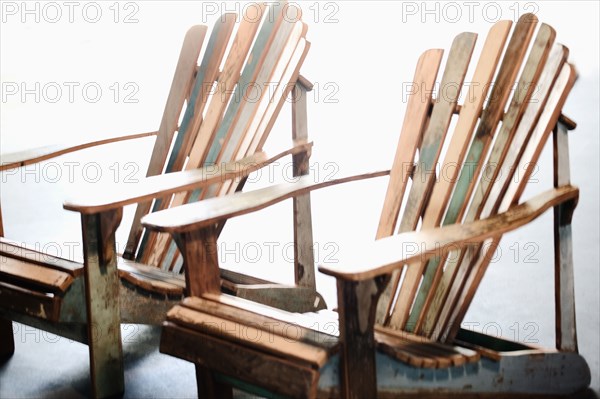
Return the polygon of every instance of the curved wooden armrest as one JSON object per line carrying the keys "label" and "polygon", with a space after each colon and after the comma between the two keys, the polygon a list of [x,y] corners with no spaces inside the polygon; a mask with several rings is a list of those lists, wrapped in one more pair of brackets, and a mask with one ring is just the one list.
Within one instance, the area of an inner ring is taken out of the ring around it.
{"label": "curved wooden armrest", "polygon": [[223,220],[253,212],[290,198],[304,194],[314,190],[352,181],[384,176],[389,174],[389,170],[378,171],[341,177],[321,182],[315,182],[313,176],[307,175],[299,178],[293,182],[280,184],[253,191],[238,193],[228,196],[208,199],[203,201],[157,212],[147,215],[142,219],[142,223],[145,227],[162,232],[179,233],[200,229]]}
{"label": "curved wooden armrest", "polygon": [[0,171],[24,166],[36,163],[62,155],[84,149],[101,145],[152,136],[155,136],[158,132],[155,131],[108,138],[74,145],[72,144],[57,144],[35,148],[17,152],[4,154],[0,155]]}
{"label": "curved wooden armrest", "polygon": [[285,156],[298,154],[311,150],[312,142],[299,144],[290,149],[270,157],[263,151],[235,162],[209,166],[187,171],[176,172],[148,177],[135,184],[120,186],[117,192],[108,192],[104,190],[100,192],[88,193],[76,199],[64,201],[63,209],[75,211],[85,214],[92,214],[106,211],[127,205],[161,197],[178,192],[188,191],[227,180],[246,177],[251,173]]}
{"label": "curved wooden armrest", "polygon": [[378,240],[361,247],[353,258],[351,263],[327,266],[320,265],[319,269],[322,273],[330,275],[340,279],[352,281],[360,281],[391,273],[396,269],[415,261],[424,260],[433,255],[441,255],[452,250],[482,242],[487,239],[499,236],[524,225],[535,219],[550,208],[567,201],[577,199],[579,194],[578,188],[568,185],[550,190],[536,196],[526,202],[511,208],[506,212],[487,218],[464,224],[457,224],[414,232],[407,232]]}

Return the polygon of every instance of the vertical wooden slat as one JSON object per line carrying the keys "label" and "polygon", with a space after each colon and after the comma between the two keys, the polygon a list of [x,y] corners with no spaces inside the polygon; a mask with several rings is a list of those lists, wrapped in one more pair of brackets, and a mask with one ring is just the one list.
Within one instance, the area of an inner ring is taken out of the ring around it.
{"label": "vertical wooden slat", "polygon": [[119,294],[120,285],[117,269],[117,259],[115,239],[115,232],[121,220],[122,214],[122,208],[98,214],[82,215],[82,224],[84,259],[84,267],[87,319],[88,342],[90,357],[90,369],[92,384],[92,392],[94,397],[107,397],[122,394],[124,387],[123,360],[121,342]]}
{"label": "vertical wooden slat", "polygon": [[[487,160],[487,165],[493,167],[493,171],[498,172],[503,162],[522,119],[530,120],[535,117],[535,112],[527,107],[531,99],[535,104],[544,100],[540,92],[533,93],[541,78],[542,71],[548,70],[545,66],[555,35],[554,30],[547,25],[542,25],[536,39],[518,84],[518,89],[513,97],[509,109],[503,120],[502,127],[495,140],[490,155]],[[444,272],[434,292],[429,308],[424,316],[422,334],[429,336],[435,336],[434,328],[438,326],[438,319],[447,300],[448,293],[458,270],[458,266],[462,260],[463,255],[455,253],[448,261]],[[496,173],[492,177],[484,170],[473,191],[473,198],[470,203],[465,200],[463,207],[470,206],[459,213],[457,217],[466,211],[465,221],[475,220],[479,212],[489,195],[491,186],[490,181],[496,178]],[[444,224],[451,222],[447,214]],[[545,76],[542,81],[548,80]]]}
{"label": "vertical wooden slat", "polygon": [[[483,112],[481,118],[453,192],[443,220],[443,226],[455,223],[462,218],[487,154],[495,132],[502,117],[509,95],[513,89],[516,77],[523,60],[537,23],[537,18],[531,14],[526,14],[519,19],[508,45],[490,95],[490,100]],[[407,324],[407,330],[421,333],[421,328],[442,274],[442,269],[438,266],[445,262],[446,256],[432,258],[428,261],[423,279]],[[529,84],[535,76],[530,75],[537,70],[542,71],[537,66],[539,62],[536,55],[540,40],[538,36],[526,65],[519,84],[525,81]],[[514,110],[523,100],[523,90],[514,96],[509,109]],[[507,116],[502,129],[506,129],[514,118]],[[532,68],[531,63],[535,63],[536,67]]]}
{"label": "vertical wooden slat", "polygon": [[[195,138],[202,120],[202,115],[213,83],[215,79],[233,29],[237,15],[233,13],[229,13],[220,18],[210,36],[200,67],[198,68],[181,124],[167,163],[164,173],[168,173],[181,170],[189,153],[190,147]],[[150,240],[150,232],[145,232],[138,250],[137,259],[143,259],[145,251],[153,251],[153,245],[147,245]],[[172,195],[165,198],[155,200],[152,212],[168,208]]]}
{"label": "vertical wooden slat", "polygon": [[[405,209],[400,222],[399,232],[414,230],[426,205],[426,200],[434,182],[436,166],[442,147],[463,83],[475,44],[477,35],[473,33],[466,32],[458,35],[454,40],[451,47],[443,76],[440,85],[439,97],[433,108],[429,123],[424,134],[420,148],[418,161],[413,172],[412,184]],[[393,298],[391,290],[397,287],[400,276],[397,272],[393,275],[391,284],[388,288],[389,293],[384,293],[383,301]],[[404,302],[398,302],[392,313],[405,314],[405,308],[411,305]]]}
{"label": "vertical wooden slat", "polygon": [[[411,88],[415,90],[409,96],[404,120],[393,164],[390,173],[390,178],[379,222],[376,239],[378,239],[392,235],[397,221],[402,201],[413,163],[416,150],[419,144],[421,135],[427,116],[435,82],[444,50],[432,49],[423,53],[418,61]],[[396,287],[394,286],[386,289],[382,295],[378,305],[377,316],[377,323],[384,323],[389,313],[392,295]],[[394,276],[392,280],[396,282],[398,277]]]}
{"label": "vertical wooden slat", "polygon": [[[452,134],[446,155],[440,170],[441,174],[434,183],[431,196],[422,220],[422,229],[435,227],[439,226],[442,217],[464,158],[469,142],[482,109],[485,98],[502,52],[512,23],[508,21],[500,21],[491,28],[484,44],[480,58],[478,62],[455,128]],[[422,278],[425,262],[417,262],[408,266],[399,292],[396,306],[391,318],[390,325],[400,329],[404,328],[409,315],[409,311]]]}
{"label": "vertical wooden slat", "polygon": [[[200,166],[208,149],[208,145],[212,140],[230,99],[238,82],[241,70],[259,25],[258,21],[251,21],[244,17],[239,26],[222,71],[219,76],[215,92],[212,96],[198,133],[190,151],[188,162],[185,169],[190,170]],[[159,265],[165,247],[153,242],[161,237],[163,241],[168,239],[168,236],[151,232],[148,245],[154,246],[153,251],[147,251],[140,260],[144,263],[154,265]],[[173,196],[171,206],[177,206],[185,203],[188,194],[182,193]],[[271,25],[267,25],[266,30],[270,34]]]}
{"label": "vertical wooden slat", "polygon": [[[146,176],[153,176],[161,173],[165,163],[174,133],[177,129],[180,113],[192,82],[197,62],[207,29],[207,26],[193,26],[186,34],[175,72],[173,80],[151,157]],[[151,201],[138,204],[130,232],[126,248],[123,257],[133,260],[142,231],[140,220],[150,210]]]}
{"label": "vertical wooden slat", "polygon": [[[487,217],[497,212],[507,189],[511,186],[512,174],[519,166],[519,162],[527,146],[534,146],[533,142],[529,139],[539,122],[540,115],[544,114],[546,103],[552,87],[566,59],[567,53],[566,49],[561,44],[554,44],[538,83],[538,89],[533,93],[517,129],[507,151],[503,162],[497,166],[501,171],[494,182],[488,197],[483,199],[484,203],[483,211],[480,215],[471,210],[481,208],[481,204],[472,203],[467,214],[467,221],[471,221],[471,214],[474,220],[480,217]],[[438,332],[447,331],[445,327],[450,324],[451,313],[455,310],[458,298],[465,289],[463,287],[471,269],[471,259],[463,261],[462,256],[456,256],[456,261],[449,264],[447,268],[451,266],[456,270],[454,279],[448,288],[448,295],[442,307],[438,321]],[[520,183],[523,178],[519,178]],[[511,197],[511,201],[515,198]]]}
{"label": "vertical wooden slat", "polygon": [[[310,192],[293,198],[294,255],[294,267],[295,283],[300,286],[308,287],[316,291],[316,284],[314,264],[312,220]],[[297,83],[292,93],[292,137],[294,141],[308,141],[307,115],[307,97],[306,89]],[[303,176],[309,174],[310,157],[310,153],[306,152],[293,156],[293,172],[294,176]]]}
{"label": "vertical wooden slat", "polygon": [[377,398],[377,374],[375,362],[375,350],[374,325],[378,298],[388,280],[373,279],[357,282],[338,279],[337,284],[340,339],[341,343],[340,354],[340,389],[342,398],[352,399]]}
{"label": "vertical wooden slat", "polygon": [[[572,236],[571,221],[576,202],[569,202],[554,208],[554,236],[555,270],[556,346],[557,350],[578,352],[576,325],[574,283]],[[570,184],[570,170],[568,138],[568,132],[565,126],[559,122],[554,130],[553,138],[554,184],[556,188]]]}
{"label": "vertical wooden slat", "polygon": [[[518,161],[519,170],[524,171],[518,180],[511,179],[504,198],[499,198],[496,202],[500,202],[499,206],[493,207],[500,212],[504,212],[519,201],[520,196],[524,190],[538,160],[545,143],[550,133],[556,125],[563,106],[570,91],[574,84],[576,75],[574,68],[568,64],[563,65],[555,82],[551,85],[552,91],[548,94],[547,100],[542,103],[543,111],[534,129],[527,142],[525,151]],[[445,341],[452,341],[460,328],[460,323],[467,311],[490,261],[490,257],[480,257],[470,269],[464,285],[450,316],[444,324],[444,332],[441,338]],[[497,237],[492,242],[492,249],[497,246],[501,237]],[[566,59],[568,50],[562,46],[564,54],[563,63]]]}

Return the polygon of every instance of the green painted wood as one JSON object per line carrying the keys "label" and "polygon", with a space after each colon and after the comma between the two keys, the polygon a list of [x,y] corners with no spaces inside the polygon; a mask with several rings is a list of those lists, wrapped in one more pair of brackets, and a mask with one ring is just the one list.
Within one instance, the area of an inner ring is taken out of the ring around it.
{"label": "green painted wood", "polygon": [[[157,136],[148,167],[147,176],[157,175],[162,172],[171,144],[172,139],[177,127],[180,115],[192,81],[198,58],[207,30],[207,26],[194,26],[187,31],[177,65]],[[149,212],[152,202],[146,201],[137,205],[124,254],[124,258],[133,259],[142,233],[141,218]]]}
{"label": "green painted wood", "polygon": [[[536,165],[543,148],[551,132],[557,124],[558,119],[567,97],[575,82],[576,74],[574,67],[567,63],[568,49],[561,45],[556,45],[561,51],[563,56],[559,65],[558,71],[547,84],[541,79],[541,92],[546,92],[539,105],[542,111],[535,123],[533,130],[523,145],[525,149],[516,161],[519,170],[524,171],[518,179],[510,178],[503,196],[496,198],[492,197],[489,199],[499,205],[494,206],[494,212],[505,212],[512,206],[517,204],[534,170],[532,165]],[[442,339],[447,342],[453,340],[468,309],[490,262],[491,257],[483,255],[466,271],[463,284],[465,288],[457,293],[456,305],[450,308],[451,312],[444,324]],[[501,237],[497,237],[492,241],[489,252],[493,253],[495,247],[499,244]],[[571,214],[574,207],[573,200],[570,205],[564,204]],[[552,67],[553,63],[551,58],[547,64]],[[533,102],[528,106],[536,108]],[[565,221],[570,217],[564,216]],[[574,329],[574,320],[572,325]]]}
{"label": "green painted wood", "polygon": [[[502,162],[503,155],[508,148],[506,144],[513,136],[517,128],[517,123],[523,112],[540,76],[543,67],[555,38],[554,30],[546,24],[542,24],[517,84],[518,88],[510,103],[508,112],[504,116],[502,126],[496,138],[490,155],[487,161],[487,165],[497,165]],[[445,300],[448,290],[453,278],[458,262],[454,260],[447,263],[446,270],[441,277],[439,283],[431,292],[433,296],[431,304],[421,317],[422,329],[423,334],[429,336],[433,333],[439,315],[440,309]],[[467,191],[463,192],[457,186],[457,190],[454,194],[447,213],[442,224],[447,225],[457,222],[464,212],[468,203],[466,199]],[[479,179],[473,189],[472,209],[477,208],[482,201],[485,189],[481,185],[487,185],[496,177],[487,175],[487,179]],[[444,263],[445,259],[432,258],[427,266],[430,274],[434,275],[440,264]],[[473,153],[478,152],[480,147],[484,147],[484,137],[477,136]],[[471,176],[461,174],[461,178],[468,180]],[[464,201],[459,201],[461,195],[465,195]],[[487,119],[487,112],[481,116]],[[467,184],[466,183],[459,183],[460,187]],[[485,157],[480,157],[480,161],[484,161]],[[469,153],[467,160],[471,159]]]}
{"label": "green painted wood", "polygon": [[[247,103],[245,99],[245,90],[253,83],[257,83],[256,78],[260,72],[267,54],[274,47],[277,52],[277,47],[285,44],[294,25],[282,17],[283,3],[273,3],[265,13],[266,17],[256,38],[255,42],[231,99],[213,140],[206,158],[203,162],[205,166],[211,165],[217,162],[219,153],[231,130],[239,119]],[[177,253],[175,242],[169,241],[166,253],[161,263],[161,268],[169,269]],[[199,189],[193,191],[187,199],[188,203],[197,201],[204,195],[203,190]]]}
{"label": "green painted wood", "polygon": [[[466,207],[468,198],[470,198],[476,179],[480,171],[493,137],[503,113],[505,105],[512,90],[514,82],[537,24],[537,17],[530,15],[525,15],[518,21],[508,45],[498,72],[489,98],[493,99],[483,111],[478,127],[469,147],[468,153],[451,197],[442,225],[454,224],[460,218]],[[421,317],[426,300],[431,294],[431,290],[436,276],[441,259],[436,257],[428,261],[421,284],[405,328],[411,332],[419,330]]]}
{"label": "green painted wood", "polygon": [[[435,165],[439,157],[444,139],[460,93],[477,37],[475,33],[464,32],[458,35],[453,41],[440,85],[442,89],[439,97],[433,107],[432,113],[420,147],[419,159],[413,173],[412,186],[408,195],[408,201],[400,222],[399,232],[404,232],[414,230],[426,204],[425,200],[434,183],[435,171]],[[394,274],[392,282],[384,295],[385,299],[394,297],[390,291],[397,287],[400,276],[399,272]],[[389,323],[393,321],[393,317],[386,321]],[[392,315],[396,312],[397,308],[392,311]],[[396,328],[403,328],[399,324]]]}
{"label": "green painted wood", "polygon": [[97,398],[116,396],[122,394],[124,390],[124,380],[123,357],[121,343],[119,296],[119,278],[117,270],[117,259],[115,239],[115,232],[121,220],[122,214],[122,208],[103,213],[81,216],[84,253],[84,266],[88,337],[88,342],[90,357],[90,369],[93,396]]}
{"label": "green painted wood", "polygon": [[[189,100],[187,104],[179,130],[169,157],[167,165],[163,173],[168,173],[176,170],[180,170],[183,165],[183,161],[187,155],[180,153],[187,148],[186,143],[192,140],[195,133],[189,131],[193,124],[194,118],[201,118],[201,112],[205,105],[208,94],[206,89],[212,85],[216,71],[209,71],[209,67],[214,67],[215,63],[217,71],[221,61],[225,50],[224,46],[228,41],[234,26],[236,14],[225,14],[215,26],[211,34],[199,69],[197,73]],[[143,237],[139,246],[136,260],[140,262],[144,255],[150,236],[149,232],[144,232]],[[156,199],[152,208],[152,213],[165,208],[165,205],[162,199]],[[210,82],[207,82],[207,72]],[[154,248],[148,248],[149,251]]]}
{"label": "green painted wood", "polygon": [[[487,198],[483,198],[484,205],[496,213],[512,180],[512,175],[510,171],[519,166],[519,161],[528,145],[534,145],[529,139],[534,130],[539,126],[539,116],[543,114],[548,97],[552,96],[551,89],[569,52],[561,44],[555,44],[551,50],[538,81],[538,88],[532,94],[512,140],[507,145],[506,155],[503,161],[498,164],[501,171],[492,188]],[[464,286],[466,281],[473,278],[472,268],[485,269],[483,259],[476,258],[472,259],[467,258],[463,261],[462,257],[455,257],[456,262],[449,262],[447,267],[456,271],[453,280],[447,282],[447,295],[440,312],[434,337],[439,339],[439,334],[449,335],[448,324],[452,324],[449,319],[456,319],[452,314],[460,297],[466,295]],[[490,212],[484,209],[484,213],[472,212],[473,209],[481,208],[481,204],[472,202],[467,213],[467,221],[471,221],[469,214],[477,219],[490,216]],[[517,184],[523,183],[522,177]],[[472,248],[475,253],[477,248]]]}

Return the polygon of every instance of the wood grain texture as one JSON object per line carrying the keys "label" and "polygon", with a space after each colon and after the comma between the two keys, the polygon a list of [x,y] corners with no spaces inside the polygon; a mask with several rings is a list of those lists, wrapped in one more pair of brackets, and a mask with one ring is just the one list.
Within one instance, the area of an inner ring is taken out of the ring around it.
{"label": "wood grain texture", "polygon": [[[391,274],[393,270],[419,259],[423,259],[435,254],[440,254],[451,249],[476,243],[520,227],[536,218],[548,209],[560,203],[578,197],[578,189],[571,186],[565,186],[558,189],[550,190],[536,196],[524,203],[514,207],[503,213],[487,218],[464,224],[457,224],[421,231],[404,233],[379,240],[361,249],[352,262],[343,265],[327,266],[320,265],[319,270],[324,273],[341,279],[358,281],[385,274]],[[419,246],[420,251],[413,251],[415,244]]]}
{"label": "wood grain texture", "polygon": [[[519,166],[524,172],[518,181],[512,179],[504,198],[498,199],[500,212],[508,209],[519,201],[521,195],[531,176],[546,141],[550,133],[557,124],[559,115],[568,95],[574,84],[576,76],[575,69],[569,64],[564,63],[552,86],[552,90],[544,104],[544,110],[540,116],[534,130],[530,136],[523,154],[519,160]],[[454,338],[460,327],[460,323],[464,317],[490,261],[490,257],[482,257],[470,269],[469,274],[465,281],[464,288],[459,297],[451,315],[444,324],[445,329],[442,339],[448,342]],[[491,249],[498,245],[501,236],[496,236],[492,242]],[[570,187],[568,184],[562,187]],[[575,201],[577,197],[570,200]]]}
{"label": "wood grain texture", "polygon": [[[160,351],[165,353],[202,365],[216,372],[244,381],[253,382],[276,394],[297,398],[314,398],[316,394],[318,375],[317,370],[293,362],[286,358],[269,355],[201,332],[181,327],[173,323],[168,322],[164,324],[161,336]],[[197,344],[202,341],[202,345]]]}
{"label": "wood grain texture", "polygon": [[[535,120],[536,116],[545,97],[541,90],[532,90],[544,82],[547,91],[548,82],[553,80],[563,56],[560,51],[554,53],[548,64],[546,61],[549,56],[550,48],[554,40],[554,31],[546,25],[542,25],[532,51],[523,71],[519,84],[522,89],[516,92],[487,161],[487,165],[491,167],[493,173],[488,173],[485,169],[475,187],[472,199],[466,211],[465,221],[472,221],[477,219],[488,198],[498,198],[491,195],[491,189],[498,177],[506,181],[506,176],[511,170],[504,165],[512,161],[505,160],[512,147],[512,152],[518,152],[531,125]],[[452,305],[453,299],[447,300],[451,289],[456,279],[461,280],[461,274],[467,271],[459,268],[465,254],[456,254],[452,259],[448,260],[444,273],[437,288],[425,321],[424,330],[427,334],[434,334],[434,327],[445,323],[437,323],[444,312],[443,321]],[[455,285],[455,292],[460,291],[459,286]],[[527,121],[521,124],[523,120]]]}
{"label": "wood grain texture", "polygon": [[[443,225],[451,224],[461,219],[470,198],[488,151],[509,97],[537,23],[537,18],[533,15],[529,14],[521,17],[516,25],[504,55],[491,92],[489,96],[490,100],[482,114],[474,137],[472,141],[443,219]],[[443,271],[438,265],[445,263],[445,259],[433,258],[428,261],[423,279],[409,318],[406,327],[409,331],[420,332]],[[533,78],[527,73],[532,67],[526,66],[518,85]],[[535,58],[536,44],[530,59]],[[513,102],[519,101],[518,93],[514,98]],[[511,125],[507,117],[506,125]],[[435,193],[431,198],[436,198]]]}
{"label": "wood grain texture", "polygon": [[[194,26],[186,33],[173,79],[150,160],[148,165],[147,176],[159,175],[163,170],[168,154],[173,136],[178,127],[180,113],[193,81],[196,65],[207,30],[207,26]],[[139,223],[143,215],[147,214],[150,209],[151,202],[138,204],[132,225],[125,254],[129,258],[133,257],[141,231]]]}
{"label": "wood grain texture", "polygon": [[311,147],[313,143],[305,143],[270,157],[262,152],[253,155],[236,162],[228,164],[211,166],[198,169],[148,177],[137,184],[129,186],[119,192],[109,192],[102,190],[83,194],[78,199],[66,200],[63,205],[63,209],[79,212],[85,214],[91,214],[121,207],[126,205],[208,185],[228,179],[235,179],[246,176],[266,165],[284,157],[305,151]]}
{"label": "wood grain texture", "polygon": [[73,280],[73,277],[67,273],[48,268],[23,261],[2,256],[0,256],[0,280],[13,284],[35,289],[39,289],[58,294],[64,293],[69,287]]}
{"label": "wood grain texture", "polygon": [[[409,97],[404,120],[392,167],[390,171],[390,177],[378,226],[376,237],[378,239],[392,235],[394,231],[398,218],[402,201],[410,175],[412,171],[415,154],[421,140],[424,127],[427,118],[435,81],[444,50],[434,49],[424,52],[419,58],[412,84],[417,92]],[[383,323],[389,315],[392,294],[396,289],[397,276],[393,276],[391,285],[383,292],[378,305],[377,318],[377,323]]]}
{"label": "wood grain texture", "polygon": [[84,253],[85,296],[86,300],[88,344],[90,356],[90,371],[92,382],[92,393],[94,397],[106,397],[123,394],[124,386],[123,359],[121,343],[120,316],[119,300],[114,300],[119,297],[119,279],[117,271],[117,258],[115,244],[115,231],[122,217],[122,209],[108,211],[105,213],[81,216]]}
{"label": "wood grain texture", "polygon": [[[492,79],[504,47],[511,25],[511,21],[500,21],[493,25],[486,39],[468,91],[455,128],[451,135],[449,145],[444,160],[441,164],[441,174],[434,182],[430,199],[422,219],[421,229],[425,229],[439,226],[453,189],[468,146],[483,106]],[[397,328],[405,328],[411,306],[422,278],[426,263],[419,262],[409,266],[403,279],[389,324]]]}
{"label": "wood grain texture", "polygon": [[88,141],[77,144],[69,143],[52,145],[30,149],[18,152],[10,153],[0,154],[0,171],[16,168],[40,162],[66,154],[102,145],[124,141],[154,136],[159,132],[154,132],[149,132],[111,137],[93,141]]}
{"label": "wood grain texture", "polygon": [[261,189],[236,194],[224,197],[211,198],[200,202],[188,204],[147,215],[143,220],[143,226],[162,232],[182,232],[194,230],[237,216],[261,209],[289,198],[314,190],[348,182],[387,175],[390,171],[384,170],[357,175],[345,176],[321,182],[315,182],[311,176],[300,177],[296,182],[280,184]]}
{"label": "wood grain texture", "polygon": [[[573,202],[554,208],[554,243],[555,265],[555,294],[556,346],[557,350],[578,352],[576,325],[574,282],[572,236],[571,220],[576,203]],[[570,170],[568,136],[567,127],[559,122],[553,131],[553,140],[554,188],[570,184]]]}
{"label": "wood grain texture", "polygon": [[[477,35],[473,33],[465,32],[456,36],[450,49],[446,66],[440,84],[440,94],[433,107],[431,114],[419,145],[419,158],[412,172],[412,184],[401,220],[398,233],[414,230],[427,204],[431,188],[434,182],[436,166],[449,125],[460,94],[461,89],[476,41]],[[391,301],[397,289],[401,274],[397,271],[392,277],[392,281],[382,296],[383,306]],[[382,315],[380,306],[379,315],[379,321],[383,317],[386,324],[391,322],[388,313],[394,314],[395,310],[390,309]],[[399,313],[403,313],[403,309],[399,309]],[[401,308],[404,304],[399,304]]]}
{"label": "wood grain texture", "polygon": [[[190,151],[185,170],[190,170],[203,166],[212,144],[216,139],[218,130],[227,128],[222,120],[226,111],[233,108],[226,106],[235,92],[239,99],[241,95],[238,83],[241,78],[240,74],[254,38],[258,29],[260,21],[252,21],[246,18],[242,18],[221,72],[218,79],[215,92],[212,96],[201,125]],[[148,238],[147,246],[152,249],[137,257],[138,261],[155,266],[159,266],[171,240],[168,236],[151,233]],[[265,24],[258,34],[264,38],[257,46],[263,45],[270,35],[276,24],[280,23],[280,18],[273,18],[271,23]],[[169,206],[174,207],[187,203],[190,193],[180,193],[174,195]],[[228,119],[231,123],[234,116],[231,111],[227,111],[230,115]],[[236,101],[232,101],[232,107],[235,108]],[[263,13],[264,5],[259,3]]]}

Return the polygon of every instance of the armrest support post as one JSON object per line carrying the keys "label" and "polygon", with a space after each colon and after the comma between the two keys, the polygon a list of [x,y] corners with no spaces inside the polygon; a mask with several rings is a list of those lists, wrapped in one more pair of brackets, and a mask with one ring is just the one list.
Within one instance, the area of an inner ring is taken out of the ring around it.
{"label": "armrest support post", "polygon": [[183,233],[176,233],[172,234],[173,238],[179,249],[183,257],[184,262],[187,296],[200,296],[206,293],[216,294],[220,294],[220,277],[217,248],[217,230],[216,226],[212,225],[208,227]]}
{"label": "armrest support post", "polygon": [[[293,198],[294,254],[294,273],[296,285],[316,289],[316,282],[314,266],[312,219],[310,193],[306,193]],[[308,138],[307,119],[307,88],[297,82],[292,91],[292,137],[295,142],[301,141],[306,142]],[[311,148],[306,151],[293,155],[293,171],[294,177],[307,175],[309,171]]]}
{"label": "armrest support post", "polygon": [[[556,346],[558,350],[578,352],[576,328],[573,259],[571,222],[574,210],[577,204],[577,197],[575,199],[562,203],[554,207],[554,240],[555,262],[555,292]],[[559,121],[553,132],[554,170],[554,188],[570,184],[568,134],[567,127]]]}
{"label": "armrest support post", "polygon": [[84,268],[87,316],[87,331],[90,356],[90,371],[92,379],[93,397],[104,397],[115,396],[122,393],[124,389],[123,360],[121,344],[119,292],[120,287],[117,266],[117,256],[115,240],[115,232],[122,218],[122,207],[104,212],[81,216],[84,253]]}
{"label": "armrest support post", "polygon": [[350,281],[338,278],[337,283],[339,319],[339,326],[341,343],[340,362],[340,376],[341,398],[377,398],[376,345],[374,335],[374,326],[378,299],[390,280],[390,274],[361,281]]}

